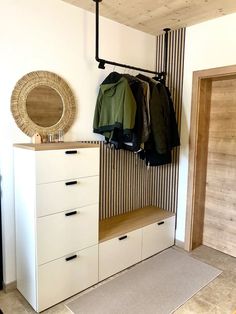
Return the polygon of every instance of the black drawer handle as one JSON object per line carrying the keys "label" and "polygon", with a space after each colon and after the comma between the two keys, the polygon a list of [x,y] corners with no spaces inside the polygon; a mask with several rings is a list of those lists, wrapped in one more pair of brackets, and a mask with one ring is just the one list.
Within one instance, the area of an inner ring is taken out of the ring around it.
{"label": "black drawer handle", "polygon": [[65,258],[66,261],[69,261],[73,259],[77,258],[77,255],[75,255]]}
{"label": "black drawer handle", "polygon": [[77,214],[77,211],[73,211],[65,213],[65,216],[71,216]]}
{"label": "black drawer handle", "polygon": [[123,240],[127,238],[127,235],[120,237],[119,240]]}
{"label": "black drawer handle", "polygon": [[70,182],[66,182],[65,185],[67,186],[71,185],[75,185],[79,182],[77,181],[68,181]]}
{"label": "black drawer handle", "polygon": [[68,150],[70,151],[65,151],[65,154],[76,154],[79,152],[76,150]]}
{"label": "black drawer handle", "polygon": [[162,222],[158,222],[158,225],[160,225],[164,224],[164,221],[160,221]]}

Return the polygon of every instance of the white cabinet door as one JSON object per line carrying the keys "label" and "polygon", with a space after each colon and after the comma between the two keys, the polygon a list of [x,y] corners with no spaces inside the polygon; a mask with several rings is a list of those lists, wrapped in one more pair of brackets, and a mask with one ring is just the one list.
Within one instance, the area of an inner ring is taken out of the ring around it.
{"label": "white cabinet door", "polygon": [[81,149],[56,150],[46,151],[36,151],[36,178],[37,184],[43,183],[60,181],[65,180],[70,180],[74,178],[85,177],[90,176],[99,175],[99,148],[85,148]]}
{"label": "white cabinet door", "polygon": [[139,229],[128,233],[122,236],[103,242],[99,244],[99,280],[102,280],[140,261],[141,259],[141,245],[142,231],[143,230]]}
{"label": "white cabinet door", "polygon": [[98,281],[98,247],[97,245],[69,255],[38,267],[38,305],[37,310],[42,311],[47,308],[52,306],[57,303],[97,283]]}
{"label": "white cabinet door", "polygon": [[97,203],[99,199],[99,176],[92,176],[94,177],[77,178],[73,180],[63,181],[52,183],[39,184],[36,188],[37,210],[37,217],[48,215],[67,210],[71,210],[75,208]]}
{"label": "white cabinet door", "polygon": [[37,219],[37,227],[38,241],[37,245],[38,253],[38,265],[45,263],[65,255],[73,251],[80,250],[98,243],[98,204],[97,204],[59,213],[43,217]]}
{"label": "white cabinet door", "polygon": [[164,220],[147,226],[143,228],[142,254],[142,259],[148,258],[149,257],[173,245],[174,245],[175,222],[175,218],[174,216]]}

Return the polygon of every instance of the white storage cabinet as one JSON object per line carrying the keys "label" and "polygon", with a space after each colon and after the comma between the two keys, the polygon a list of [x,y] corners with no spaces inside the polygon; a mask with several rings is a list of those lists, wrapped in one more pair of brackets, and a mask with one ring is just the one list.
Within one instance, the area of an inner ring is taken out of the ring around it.
{"label": "white storage cabinet", "polygon": [[100,222],[99,261],[99,281],[103,280],[108,277],[157,253],[174,245],[175,227],[175,214],[172,213],[153,206],[147,206],[147,207],[135,210],[131,212],[106,219]]}
{"label": "white storage cabinet", "polygon": [[16,247],[17,269],[17,288],[38,313],[98,282],[98,228],[99,170],[99,145],[85,144],[57,143],[59,144],[21,145],[15,145],[14,151],[15,171],[15,199],[16,221]]}

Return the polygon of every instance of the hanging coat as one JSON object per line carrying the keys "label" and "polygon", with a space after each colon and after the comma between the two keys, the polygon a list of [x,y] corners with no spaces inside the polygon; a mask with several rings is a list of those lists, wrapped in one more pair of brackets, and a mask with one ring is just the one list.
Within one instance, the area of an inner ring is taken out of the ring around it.
{"label": "hanging coat", "polygon": [[146,109],[146,97],[144,83],[135,77],[128,74],[124,74],[124,76],[128,81],[129,85],[131,89],[136,102],[136,112],[135,123],[133,131],[133,136],[131,142],[132,143],[124,143],[124,149],[127,149],[135,152],[139,151],[142,143],[147,140],[149,135],[148,130],[148,119]]}
{"label": "hanging coat", "polygon": [[136,108],[136,103],[133,95],[127,80],[122,75],[115,72],[112,72],[104,81],[100,86],[99,94],[97,100],[94,117],[93,126],[94,132],[104,135],[107,139],[118,141],[118,142],[129,141],[132,137],[132,132],[135,124]]}
{"label": "hanging coat", "polygon": [[178,130],[173,105],[170,94],[169,90],[164,84],[155,81],[150,78],[140,74],[137,77],[149,83],[151,95],[150,100],[151,133],[149,140],[145,144],[145,151],[140,154],[141,158],[146,160],[146,164],[153,166],[163,165],[171,162],[171,149],[176,146],[180,145]]}

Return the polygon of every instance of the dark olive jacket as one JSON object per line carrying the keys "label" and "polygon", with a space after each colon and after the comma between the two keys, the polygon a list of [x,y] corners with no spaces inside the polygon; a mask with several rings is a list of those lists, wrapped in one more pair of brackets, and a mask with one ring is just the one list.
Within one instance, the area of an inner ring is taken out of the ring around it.
{"label": "dark olive jacket", "polygon": [[94,132],[104,135],[107,138],[111,138],[115,130],[124,135],[128,135],[131,134],[135,124],[136,108],[136,102],[126,78],[116,72],[112,72],[105,80],[100,86],[99,94],[97,100],[94,117],[93,126]]}

